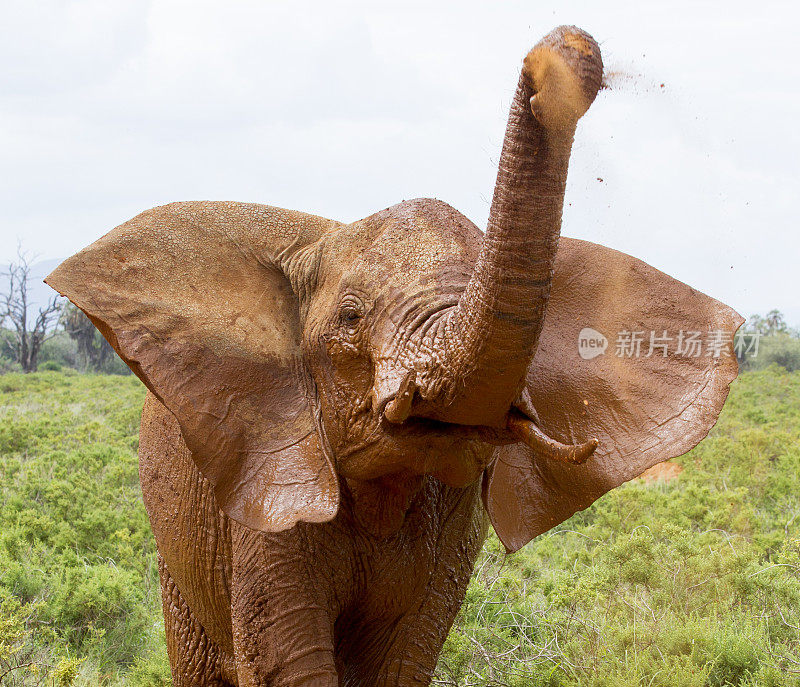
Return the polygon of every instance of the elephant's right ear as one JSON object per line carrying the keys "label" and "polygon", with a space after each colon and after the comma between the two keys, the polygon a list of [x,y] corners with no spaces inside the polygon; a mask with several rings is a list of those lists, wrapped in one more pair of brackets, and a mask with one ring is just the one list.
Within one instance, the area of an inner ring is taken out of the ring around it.
{"label": "elephant's right ear", "polygon": [[242,203],[180,203],[150,210],[125,223],[60,265],[45,281],[84,311],[130,368],[177,418],[184,438],[201,473],[212,483],[219,506],[232,518],[256,530],[275,531],[287,529],[299,521],[320,522],[334,518],[339,502],[338,482],[318,423],[313,386],[303,358],[297,297],[280,266],[290,264],[309,268],[314,261],[316,241],[338,223],[301,213]]}
{"label": "elephant's right ear", "polygon": [[484,503],[499,537],[511,553],[586,507],[608,491],[636,477],[655,464],[687,452],[705,437],[716,421],[738,369],[733,349],[733,335],[744,320],[732,309],[631,256],[587,241],[561,238],[548,306],[536,354],[528,370],[527,387],[531,418],[546,435],[563,443],[578,444],[597,438],[600,446],[585,463],[577,465],[555,460],[520,442],[500,447],[484,483]]}

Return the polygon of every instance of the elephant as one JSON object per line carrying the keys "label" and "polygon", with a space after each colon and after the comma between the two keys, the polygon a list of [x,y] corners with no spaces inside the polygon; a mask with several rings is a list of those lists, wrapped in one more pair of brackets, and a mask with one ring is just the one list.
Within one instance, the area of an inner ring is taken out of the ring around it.
{"label": "elephant", "polygon": [[[577,126],[601,87],[603,70],[599,46],[589,34],[571,25],[551,31],[525,56],[510,111],[486,233],[449,205],[436,199],[409,199],[350,224],[265,205],[230,202],[181,202],[147,210],[62,263],[45,281],[83,310],[148,390],[142,413],[139,452],[142,493],[157,544],[168,654],[175,686],[428,685],[490,526],[511,553],[646,469],[695,446],[714,425],[738,369],[730,340],[743,320],[732,309],[630,256],[590,242],[560,237],[568,164]],[[636,356],[604,350],[582,357],[579,338],[588,327],[598,336],[615,332],[716,332],[724,343],[714,354],[684,355],[667,347]]]}

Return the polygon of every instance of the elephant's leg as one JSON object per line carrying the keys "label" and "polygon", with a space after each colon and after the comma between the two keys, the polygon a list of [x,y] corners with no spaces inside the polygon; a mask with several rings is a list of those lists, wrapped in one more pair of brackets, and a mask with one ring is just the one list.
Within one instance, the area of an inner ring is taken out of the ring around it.
{"label": "elephant's leg", "polygon": [[225,657],[215,644],[209,640],[203,628],[193,615],[182,597],[163,560],[159,554],[158,561],[161,584],[167,650],[170,662],[174,687],[236,687],[235,683],[225,680],[223,676],[232,672],[232,657]]}
{"label": "elephant's leg", "polygon": [[[432,529],[426,538],[418,540],[421,548],[398,554],[389,574],[375,580],[363,617],[348,627],[345,620],[337,630],[346,665],[342,681],[343,687],[404,687],[429,685],[442,647],[463,600],[475,562],[487,533],[488,521],[480,502],[480,484],[460,490],[438,486],[439,493],[429,500],[439,505],[435,514],[422,510],[420,517],[432,517],[442,528]],[[402,599],[402,607],[394,610],[392,599]],[[409,521],[409,527],[420,529],[419,524]]]}
{"label": "elephant's leg", "polygon": [[257,533],[240,526],[234,526],[232,601],[233,636],[239,687],[339,687],[339,675],[334,654],[332,609],[328,608],[327,577],[324,572],[326,561],[311,556],[305,544],[304,525],[300,524],[289,531],[277,534]]}
{"label": "elephant's leg", "polygon": [[451,527],[445,527],[444,539],[450,542],[440,553],[425,593],[417,607],[412,609],[393,625],[389,644],[384,659],[378,669],[375,685],[399,687],[426,686],[430,684],[441,650],[463,601],[476,560],[486,535],[488,522],[481,509],[476,511],[471,527],[462,530],[463,520],[459,526],[457,517]]}

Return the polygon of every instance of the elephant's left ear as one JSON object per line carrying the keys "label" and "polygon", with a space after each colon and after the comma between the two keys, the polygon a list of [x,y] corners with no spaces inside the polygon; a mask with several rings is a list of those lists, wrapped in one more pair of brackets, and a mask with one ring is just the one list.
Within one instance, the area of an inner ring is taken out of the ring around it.
{"label": "elephant's left ear", "polygon": [[312,216],[265,206],[236,203],[180,203],[150,210],[130,220],[60,265],[45,281],[84,311],[131,369],[178,420],[185,441],[201,473],[212,483],[219,506],[232,518],[256,530],[273,531],[285,530],[299,521],[318,522],[333,519],[339,505],[338,483],[316,418],[313,386],[302,353],[298,301],[283,266],[313,264],[315,242],[338,223]]}
{"label": "elephant's left ear", "polygon": [[484,503],[497,534],[508,550],[513,551],[586,507],[607,491],[637,476],[655,464],[686,452],[703,439],[716,421],[738,368],[733,349],[733,335],[743,320],[734,310],[628,255],[590,242],[561,238],[550,297],[537,351],[528,371],[526,389],[533,406],[532,417],[547,435],[563,443],[575,444],[598,438],[599,448],[583,465],[571,465],[538,454],[521,442],[502,447],[484,479]]}

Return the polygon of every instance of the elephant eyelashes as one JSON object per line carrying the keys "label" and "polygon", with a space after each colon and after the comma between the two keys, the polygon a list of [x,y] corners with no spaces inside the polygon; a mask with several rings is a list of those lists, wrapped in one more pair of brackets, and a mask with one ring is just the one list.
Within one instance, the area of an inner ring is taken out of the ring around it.
{"label": "elephant eyelashes", "polygon": [[351,329],[357,325],[362,318],[364,313],[364,307],[362,302],[354,297],[348,296],[341,304],[339,312],[339,322],[345,327]]}

